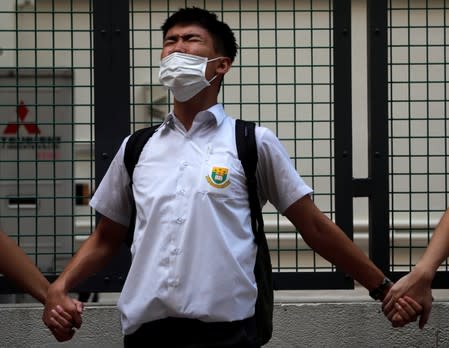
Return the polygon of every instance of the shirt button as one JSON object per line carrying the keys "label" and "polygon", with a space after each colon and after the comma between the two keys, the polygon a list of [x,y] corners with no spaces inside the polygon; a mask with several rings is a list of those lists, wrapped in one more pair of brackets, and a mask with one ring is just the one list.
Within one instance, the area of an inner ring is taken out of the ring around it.
{"label": "shirt button", "polygon": [[179,225],[180,224],[184,223],[185,219],[181,217],[180,217],[176,219],[176,221]]}
{"label": "shirt button", "polygon": [[177,248],[173,249],[171,253],[173,254],[171,255],[179,255],[181,252],[180,248]]}
{"label": "shirt button", "polygon": [[170,287],[174,287],[175,288],[179,286],[179,280],[175,279],[174,280],[170,280],[168,283],[168,284]]}
{"label": "shirt button", "polygon": [[179,192],[180,195],[184,196],[186,194],[186,190],[184,189],[180,189]]}

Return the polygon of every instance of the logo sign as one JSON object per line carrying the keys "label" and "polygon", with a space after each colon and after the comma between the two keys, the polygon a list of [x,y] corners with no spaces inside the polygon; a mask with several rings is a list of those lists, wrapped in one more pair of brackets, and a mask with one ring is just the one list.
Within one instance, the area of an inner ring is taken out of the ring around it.
{"label": "logo sign", "polygon": [[25,119],[28,113],[28,109],[25,105],[22,100],[17,108],[17,114],[19,119],[18,123],[9,122],[3,133],[3,134],[8,135],[17,135],[19,130],[19,126],[24,126],[28,134],[33,135],[37,135],[41,133],[39,127],[34,123],[29,122],[25,122]]}
{"label": "logo sign", "polygon": [[28,113],[30,112],[22,99],[17,107],[17,122],[9,122],[3,130],[0,139],[0,149],[33,149],[41,150],[37,152],[38,158],[45,159],[54,159],[59,157],[59,149],[61,142],[61,136],[47,136],[44,134],[36,123],[27,120]]}
{"label": "logo sign", "polygon": [[207,177],[206,175],[206,179],[210,185],[216,188],[223,188],[227,187],[230,183],[228,176],[228,168],[224,167],[219,167],[213,166],[211,172]]}

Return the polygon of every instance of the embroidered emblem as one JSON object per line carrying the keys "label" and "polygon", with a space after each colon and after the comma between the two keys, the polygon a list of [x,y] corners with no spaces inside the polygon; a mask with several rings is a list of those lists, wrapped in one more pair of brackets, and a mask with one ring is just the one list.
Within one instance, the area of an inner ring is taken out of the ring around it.
{"label": "embroidered emblem", "polygon": [[227,187],[230,183],[230,182],[228,178],[228,168],[222,167],[212,167],[212,170],[209,176],[206,176],[206,179],[210,185],[216,188],[223,188]]}

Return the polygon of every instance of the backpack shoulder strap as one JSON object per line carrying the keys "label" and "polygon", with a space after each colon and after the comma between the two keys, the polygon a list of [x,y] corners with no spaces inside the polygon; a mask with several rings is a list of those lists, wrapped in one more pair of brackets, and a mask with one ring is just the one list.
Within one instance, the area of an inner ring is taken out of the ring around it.
{"label": "backpack shoulder strap", "polygon": [[129,138],[125,147],[124,159],[124,163],[130,178],[132,183],[132,179],[134,168],[138,161],[143,148],[149,139],[154,133],[160,125],[148,127],[135,131]]}
{"label": "backpack shoulder strap", "polygon": [[[124,163],[128,173],[130,180],[130,186],[132,186],[132,182],[133,172],[135,167],[138,162],[141,153],[143,148],[150,138],[155,132],[160,125],[156,125],[138,130],[132,134],[129,138],[125,147],[124,158]],[[127,235],[125,242],[128,247],[131,247],[134,232],[136,215],[136,208],[135,201],[133,201],[130,222]]]}
{"label": "backpack shoulder strap", "polygon": [[255,133],[255,123],[238,119],[236,119],[235,131],[236,133],[236,141],[238,156],[242,164],[246,176],[251,216],[251,222],[256,244],[259,245],[263,234],[263,219],[257,189],[256,171],[258,159],[257,147]]}
{"label": "backpack shoulder strap", "polygon": [[273,328],[273,307],[274,303],[273,292],[272,269],[269,247],[264,232],[262,211],[258,195],[257,188],[256,171],[258,159],[257,147],[255,135],[255,124],[251,122],[236,120],[236,142],[238,154],[246,175],[250,209],[252,229],[257,247],[257,251],[254,271],[258,292],[255,307],[255,313],[258,342],[261,346],[268,342],[272,336]]}

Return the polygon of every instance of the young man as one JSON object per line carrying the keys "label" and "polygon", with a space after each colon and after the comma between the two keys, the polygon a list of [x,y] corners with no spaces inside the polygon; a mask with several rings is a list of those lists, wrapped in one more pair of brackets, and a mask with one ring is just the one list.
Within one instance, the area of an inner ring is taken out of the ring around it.
{"label": "young man", "polygon": [[432,282],[438,268],[445,259],[449,257],[449,208],[443,215],[440,221],[436,227],[429,244],[421,258],[412,271],[400,279],[392,288],[383,301],[383,310],[386,316],[393,319],[395,314],[395,303],[403,301],[402,297],[407,294],[412,297],[422,305],[423,309],[419,322],[419,327],[422,329],[428,321],[432,306]]}
{"label": "young man", "polygon": [[[161,56],[160,81],[174,96],[174,109],[144,147],[134,171],[132,193],[123,158],[126,138],[91,201],[91,205],[103,215],[97,227],[49,290],[44,316],[45,323],[50,324],[51,310],[58,304],[70,313],[75,309],[66,294],[73,287],[92,273],[101,269],[116,252],[125,239],[130,218],[133,195],[137,210],[136,226],[131,249],[133,261],[118,304],[126,347],[142,346],[143,342],[156,342],[160,340],[168,347],[257,347],[254,313],[257,289],[253,271],[256,251],[251,224],[245,175],[236,151],[235,120],[225,113],[217,98],[224,75],[229,71],[237,52],[235,37],[228,25],[218,20],[215,14],[196,8],[181,9],[168,18],[162,27],[163,45]],[[308,244],[325,258],[350,274],[370,291],[379,287],[386,277],[345,234],[315,206],[310,196],[312,190],[299,176],[283,146],[271,131],[263,127],[256,127],[258,158],[257,180],[261,205],[268,200],[294,224]],[[414,320],[420,309],[418,304],[402,314],[408,320]],[[220,180],[213,180],[220,174]]]}
{"label": "young man", "polygon": [[[48,287],[50,286],[48,281],[21,248],[10,238],[2,231],[0,231],[0,274],[2,274],[15,283],[23,290],[27,292],[44,305],[45,304]],[[79,328],[81,324],[81,318],[80,314],[83,306],[81,302],[73,300],[76,310],[73,321],[70,315],[62,310],[62,308],[58,306],[52,310],[53,316],[53,323],[60,328],[58,332],[54,332],[56,338],[61,339],[67,337],[72,337],[74,333],[72,326]],[[62,336],[58,335],[60,331],[64,334]]]}

